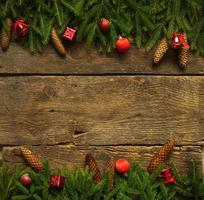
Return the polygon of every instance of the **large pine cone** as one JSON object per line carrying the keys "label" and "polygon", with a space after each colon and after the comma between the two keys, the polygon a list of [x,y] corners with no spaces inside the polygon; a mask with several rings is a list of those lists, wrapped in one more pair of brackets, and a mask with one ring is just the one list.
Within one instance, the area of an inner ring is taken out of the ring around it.
{"label": "large pine cone", "polygon": [[113,190],[114,186],[115,169],[115,159],[112,157],[110,157],[107,163],[107,169],[108,177],[109,181],[108,179],[109,183],[109,189],[110,191]]}
{"label": "large pine cone", "polygon": [[62,42],[58,36],[54,28],[51,30],[51,39],[52,43],[56,50],[60,55],[65,56],[66,52],[66,51],[62,43]]}
{"label": "large pine cone", "polygon": [[99,183],[102,179],[102,176],[100,171],[94,158],[91,154],[87,154],[85,160],[86,164],[89,168],[92,173],[94,174],[93,179],[95,183]]}
{"label": "large pine cone", "polygon": [[155,154],[153,158],[148,167],[148,170],[151,174],[162,162],[163,164],[173,149],[174,145],[175,145],[175,141],[174,140],[170,140],[166,142],[162,148],[161,146],[161,149],[156,153]]}
{"label": "large pine cone", "polygon": [[168,41],[166,37],[162,38],[160,42],[159,42],[157,47],[156,48],[155,52],[153,56],[153,63],[157,64],[158,63],[159,63],[166,53],[169,47]]}
{"label": "large pine cone", "polygon": [[43,164],[41,160],[28,149],[25,147],[21,147],[20,150],[22,155],[29,165],[31,167],[37,172],[39,172],[43,170]]}
{"label": "large pine cone", "polygon": [[184,68],[188,65],[189,61],[189,49],[183,46],[179,49],[179,57],[178,55],[179,62],[179,66],[183,68]]}
{"label": "large pine cone", "polygon": [[[0,39],[1,45],[0,45],[3,51],[6,51],[8,48],[10,43],[11,37],[11,32],[10,30],[8,32],[6,31],[4,27],[2,27],[1,32]],[[12,22],[11,19],[8,19],[8,25],[9,29],[10,29]]]}

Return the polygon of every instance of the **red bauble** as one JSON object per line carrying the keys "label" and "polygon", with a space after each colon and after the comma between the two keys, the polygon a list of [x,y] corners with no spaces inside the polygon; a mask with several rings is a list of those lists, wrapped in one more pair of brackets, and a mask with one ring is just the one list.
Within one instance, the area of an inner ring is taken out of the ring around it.
{"label": "red bauble", "polygon": [[123,53],[128,51],[130,47],[130,42],[127,38],[123,37],[119,37],[119,38],[116,42],[116,48],[118,52]]}
{"label": "red bauble", "polygon": [[99,25],[100,29],[104,32],[108,32],[110,29],[111,23],[108,19],[102,18],[99,23]]}
{"label": "red bauble", "polygon": [[127,173],[130,169],[130,165],[128,161],[125,159],[118,159],[116,162],[116,163],[115,167],[118,173],[123,174]]}
{"label": "red bauble", "polygon": [[52,188],[59,189],[63,188],[65,179],[63,176],[56,175],[52,175],[50,178],[50,187]]}
{"label": "red bauble", "polygon": [[20,179],[21,184],[27,187],[28,187],[32,184],[32,180],[29,174],[23,174]]}

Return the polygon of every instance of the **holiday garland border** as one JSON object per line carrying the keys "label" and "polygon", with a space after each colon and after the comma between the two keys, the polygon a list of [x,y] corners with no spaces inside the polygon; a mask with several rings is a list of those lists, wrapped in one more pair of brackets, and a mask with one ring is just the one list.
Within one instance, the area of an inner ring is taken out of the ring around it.
{"label": "holiday garland border", "polygon": [[[160,39],[161,37],[166,36],[169,40],[174,32],[186,33],[190,43],[191,49],[196,51],[199,55],[204,55],[204,22],[203,18],[204,2],[197,0],[151,0],[135,1],[129,0],[125,1],[119,0],[101,0],[97,1],[91,0],[72,0],[68,1],[64,0],[55,0],[51,1],[45,0],[35,0],[31,2],[27,0],[4,0],[0,2],[0,18],[2,29],[1,38],[5,38],[5,32],[10,34],[8,18],[15,22],[23,19],[25,23],[23,29],[30,27],[29,32],[24,30],[24,34],[19,34],[18,26],[14,26],[13,30],[18,35],[17,40],[21,42],[25,46],[29,47],[32,52],[37,52],[42,51],[44,46],[48,44],[51,39],[59,53],[64,55],[63,43],[70,48],[70,42],[64,41],[60,44],[62,37],[66,40],[73,40],[63,34],[67,28],[72,29],[71,34],[77,30],[76,41],[85,41],[87,47],[91,47],[95,41],[99,51],[111,52],[117,45],[116,41],[119,35],[123,37],[128,38],[130,42],[136,43],[137,47],[145,46],[147,50],[151,49]],[[107,25],[101,24],[101,20],[105,18],[110,22],[110,28],[107,32]],[[2,48],[6,50],[4,40]],[[6,42],[8,43],[8,38]]]}

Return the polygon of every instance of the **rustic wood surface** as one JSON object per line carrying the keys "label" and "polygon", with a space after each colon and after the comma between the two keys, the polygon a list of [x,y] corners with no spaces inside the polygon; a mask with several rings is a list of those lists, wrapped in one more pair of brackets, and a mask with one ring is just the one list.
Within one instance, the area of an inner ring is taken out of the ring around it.
{"label": "rustic wood surface", "polygon": [[119,55],[115,52],[107,55],[99,53],[94,48],[88,51],[82,45],[74,45],[69,49],[67,50],[67,54],[66,59],[60,58],[55,51],[53,47],[46,47],[42,54],[37,54],[32,56],[28,49],[25,49],[15,43],[11,43],[9,50],[6,53],[0,52],[0,73],[3,74],[13,73],[18,74],[88,74],[204,74],[204,59],[195,55],[191,55],[190,60],[190,64],[186,70],[179,69],[177,61],[177,55],[175,51],[169,50],[168,54],[165,58],[160,64],[156,66],[152,65],[152,57],[153,51],[147,52],[143,49],[139,50],[134,47],[125,55]]}
{"label": "rustic wood surface", "polygon": [[32,150],[44,158],[48,158],[51,162],[53,167],[58,167],[62,165],[83,165],[85,153],[92,152],[100,164],[100,168],[104,167],[108,154],[118,157],[126,157],[130,160],[139,160],[145,167],[149,163],[154,151],[169,138],[176,140],[176,147],[171,159],[181,168],[189,168],[188,161],[194,159],[201,163],[204,156],[204,59],[191,54],[190,66],[185,70],[178,69],[175,52],[171,51],[159,66],[152,66],[152,51],[147,53],[143,50],[139,50],[134,47],[126,54],[122,56],[113,53],[108,55],[100,54],[93,49],[88,52],[80,45],[76,45],[67,51],[66,59],[60,58],[52,47],[46,48],[43,54],[31,55],[28,50],[12,43],[7,53],[0,53],[0,159],[11,165],[23,162],[22,158],[15,154],[14,149],[22,145],[30,145]]}

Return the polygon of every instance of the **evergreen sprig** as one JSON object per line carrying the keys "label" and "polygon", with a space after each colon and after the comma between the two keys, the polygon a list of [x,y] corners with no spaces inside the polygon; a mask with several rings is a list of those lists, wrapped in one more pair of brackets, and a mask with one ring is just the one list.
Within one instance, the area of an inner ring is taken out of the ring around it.
{"label": "evergreen sprig", "polygon": [[[198,0],[126,0],[71,0],[14,0],[2,0],[0,3],[0,26],[4,26],[5,29],[8,30],[7,18],[10,17],[14,20],[21,18],[25,19],[27,23],[31,24],[32,26],[29,36],[20,41],[29,48],[33,52],[40,52],[50,39],[50,31],[53,26],[56,29],[58,34],[62,33],[66,26],[77,27],[78,31],[77,36],[77,41],[85,41],[87,47],[91,47],[95,43],[100,51],[111,52],[115,47],[115,43],[119,35],[126,36],[139,47],[145,46],[147,50],[150,50],[159,39],[165,34],[169,39],[174,31],[184,32],[187,34],[191,44],[192,49],[196,51],[200,55],[204,55],[204,11],[204,1]],[[108,18],[111,22],[111,28],[109,32],[105,34],[101,31],[98,24],[101,18]]]}
{"label": "evergreen sprig", "polygon": [[[184,176],[179,175],[178,171],[174,165],[171,166],[174,176],[176,177],[177,183],[172,185],[167,186],[163,184],[163,179],[159,178],[161,170],[166,166],[161,165],[150,175],[139,163],[133,162],[127,176],[116,174],[115,179],[115,186],[113,190],[109,190],[108,176],[105,173],[103,180],[96,185],[93,180],[93,175],[88,168],[83,169],[83,168],[72,169],[64,168],[58,170],[58,172],[51,170],[48,162],[44,162],[44,170],[38,173],[29,168],[21,170],[12,170],[5,166],[0,166],[0,200],[134,200],[198,200],[202,200],[204,196],[204,188],[203,175],[196,164],[192,162],[192,167],[188,174]],[[65,183],[62,190],[54,190],[49,187],[49,180],[52,173],[61,175],[65,177]],[[32,183],[30,187],[23,186],[20,181],[20,177],[27,172],[32,177]]]}

